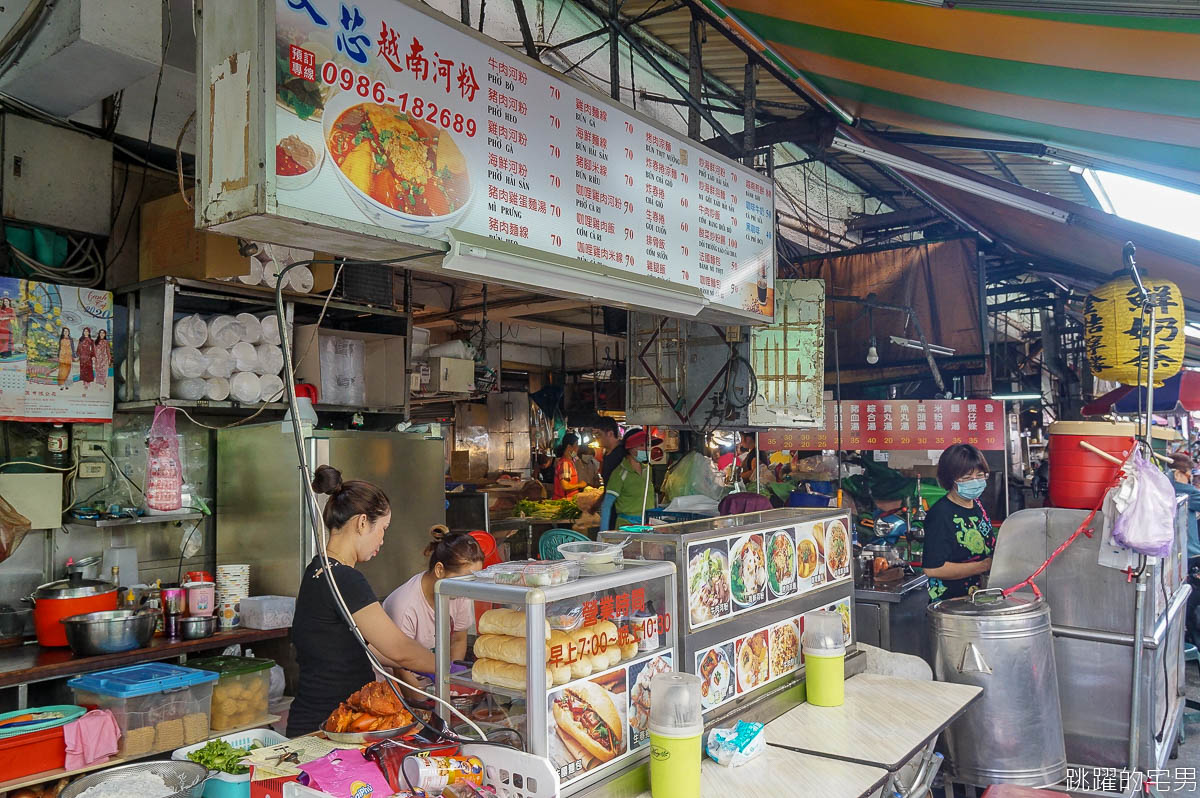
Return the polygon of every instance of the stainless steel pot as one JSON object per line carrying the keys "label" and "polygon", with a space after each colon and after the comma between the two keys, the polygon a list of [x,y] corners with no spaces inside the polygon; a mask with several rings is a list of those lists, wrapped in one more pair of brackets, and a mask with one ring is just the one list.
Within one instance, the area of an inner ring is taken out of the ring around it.
{"label": "stainless steel pot", "polygon": [[972,597],[951,599],[932,604],[928,610],[933,632],[934,668],[937,680],[983,687],[983,696],[947,729],[945,737],[954,776],[968,783],[985,785],[999,783],[1039,787],[1058,783],[1068,775],[1049,609],[1044,600],[1024,593],[1001,598],[999,591],[977,591]]}
{"label": "stainless steel pot", "polygon": [[154,634],[158,613],[153,611],[113,610],[87,613],[66,618],[60,621],[65,630],[68,644],[76,656],[95,656],[133,650],[146,647],[150,642]]}

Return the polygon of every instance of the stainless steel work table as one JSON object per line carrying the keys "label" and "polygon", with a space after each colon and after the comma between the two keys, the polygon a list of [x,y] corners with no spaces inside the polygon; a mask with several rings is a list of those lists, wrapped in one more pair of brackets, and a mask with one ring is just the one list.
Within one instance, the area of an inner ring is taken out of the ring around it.
{"label": "stainless steel work table", "polygon": [[845,686],[845,703],[840,707],[820,707],[805,702],[765,725],[769,745],[805,753],[883,769],[893,776],[905,765],[924,751],[923,773],[933,755],[933,747],[939,734],[963,713],[982,693],[982,688],[939,682],[910,680],[864,673],[847,679]]}
{"label": "stainless steel work table", "polygon": [[[701,798],[714,798],[747,795],[784,796],[797,795],[818,795],[824,798],[865,798],[876,795],[890,776],[885,769],[796,752],[777,747],[768,746],[764,753],[747,764],[734,768],[725,767],[705,758],[701,768]],[[648,790],[639,794],[636,798],[652,798]]]}

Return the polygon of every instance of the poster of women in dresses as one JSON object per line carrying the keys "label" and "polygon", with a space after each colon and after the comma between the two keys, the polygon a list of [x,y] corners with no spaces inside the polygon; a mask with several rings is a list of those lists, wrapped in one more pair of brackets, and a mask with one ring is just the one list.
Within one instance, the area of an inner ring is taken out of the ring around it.
{"label": "poster of women in dresses", "polygon": [[89,421],[111,421],[113,405],[111,329],[113,308],[112,293],[99,290],[12,279],[14,285],[14,319],[9,323],[15,336],[20,336],[24,350],[19,363],[10,364],[4,355],[4,283],[0,280],[0,418],[20,420]]}

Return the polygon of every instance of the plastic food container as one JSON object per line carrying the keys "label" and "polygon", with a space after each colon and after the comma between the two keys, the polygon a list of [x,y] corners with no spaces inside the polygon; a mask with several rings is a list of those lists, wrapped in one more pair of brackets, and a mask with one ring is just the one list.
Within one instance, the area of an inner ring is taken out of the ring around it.
{"label": "plastic food container", "polygon": [[292,627],[294,615],[296,599],[292,597],[269,595],[245,598],[240,603],[241,625],[246,628],[268,630]]}
{"label": "plastic food container", "polygon": [[54,728],[17,735],[0,740],[0,781],[8,781],[43,772],[63,768],[65,764],[65,744],[62,725]]}
{"label": "plastic food container", "polygon": [[[249,798],[251,774],[234,775],[221,772],[211,772],[205,784],[200,798]],[[217,738],[228,743],[235,748],[248,749],[257,743],[259,747],[270,747],[288,741],[284,735],[269,729],[254,729]],[[188,761],[188,754],[204,747],[209,742],[206,741],[175,750],[171,758],[176,761]]]}
{"label": "plastic food container", "polygon": [[216,731],[242,727],[265,720],[268,712],[270,670],[275,664],[274,660],[243,657],[215,657],[191,661],[190,666],[219,675],[219,680],[213,688],[211,710],[211,728]]}
{"label": "plastic food container", "polygon": [[106,709],[112,712],[122,733],[118,751],[119,756],[134,757],[169,750],[208,738],[210,706],[217,675],[210,672],[163,663],[148,663],[74,678],[67,683],[73,692],[75,703],[84,707]]}
{"label": "plastic food container", "polygon": [[[482,578],[489,578],[500,584],[543,587],[564,584],[578,578],[580,569],[579,563],[567,561],[525,561],[502,563],[492,566]],[[486,572],[479,572],[478,576]]]}
{"label": "plastic food container", "polygon": [[585,573],[600,574],[621,570],[623,566],[623,547],[617,544],[592,542],[588,541],[563,543],[558,546],[559,553],[568,561],[577,562]]}

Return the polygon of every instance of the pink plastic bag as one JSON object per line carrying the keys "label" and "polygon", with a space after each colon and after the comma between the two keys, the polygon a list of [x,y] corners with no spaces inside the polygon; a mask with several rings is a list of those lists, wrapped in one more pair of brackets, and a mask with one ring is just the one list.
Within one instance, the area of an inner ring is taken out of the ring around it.
{"label": "pink plastic bag", "polygon": [[155,411],[147,442],[148,457],[146,472],[145,497],[148,511],[162,513],[178,512],[182,507],[182,469],[175,423],[175,409],[158,405]]}
{"label": "pink plastic bag", "polygon": [[1113,528],[1113,538],[1119,544],[1146,556],[1166,557],[1170,554],[1175,535],[1175,518],[1176,496],[1169,478],[1148,459],[1140,446],[1131,455],[1125,470],[1126,476],[1114,494],[1113,501],[1118,513]]}
{"label": "pink plastic bag", "polygon": [[359,750],[337,750],[320,759],[301,765],[304,776],[301,781],[312,787],[337,798],[384,798],[393,794],[383,773],[373,761],[366,759]]}

